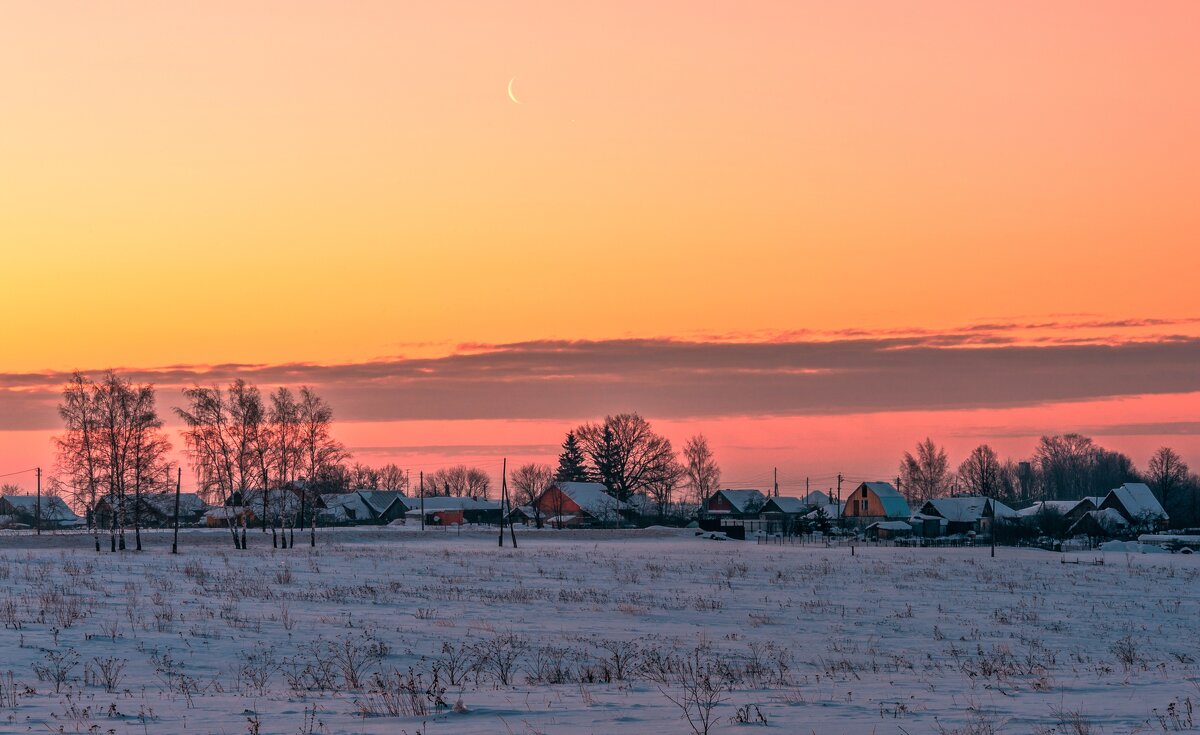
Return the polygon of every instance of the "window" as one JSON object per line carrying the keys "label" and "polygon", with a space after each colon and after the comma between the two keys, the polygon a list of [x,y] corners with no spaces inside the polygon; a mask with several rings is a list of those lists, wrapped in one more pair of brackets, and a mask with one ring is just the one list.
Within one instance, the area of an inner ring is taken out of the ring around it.
{"label": "window", "polygon": [[864,487],[862,490],[862,495],[863,499],[868,497],[868,492],[867,488]]}
{"label": "window", "polygon": [[864,513],[867,511],[868,507],[868,500],[864,499],[861,502],[861,509]]}

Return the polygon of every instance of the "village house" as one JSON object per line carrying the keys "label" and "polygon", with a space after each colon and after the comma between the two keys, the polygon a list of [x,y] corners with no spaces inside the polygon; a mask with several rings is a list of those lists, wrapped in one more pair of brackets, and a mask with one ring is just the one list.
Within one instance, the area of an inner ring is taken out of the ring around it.
{"label": "village house", "polygon": [[0,497],[0,525],[19,525],[35,527],[40,516],[41,527],[46,529],[75,527],[84,525],[84,520],[72,511],[62,498],[51,495],[25,495],[9,494]]}
{"label": "village house", "polygon": [[843,519],[851,524],[864,528],[872,523],[880,521],[907,521],[913,514],[904,497],[888,482],[864,482],[857,487],[846,500],[842,515]]}
{"label": "village house", "polygon": [[1169,519],[1167,514],[1149,487],[1143,483],[1125,483],[1121,487],[1111,490],[1100,504],[1100,510],[1111,509],[1116,510],[1135,530],[1154,530],[1165,528]]}
{"label": "village house", "polygon": [[706,501],[704,509],[706,514],[713,516],[722,516],[728,518],[756,518],[767,501],[767,497],[757,489],[724,489],[716,492]]}
{"label": "village house", "polygon": [[[170,527],[174,525],[176,499],[176,493],[172,491],[143,494],[138,509],[138,520],[143,527]],[[204,512],[209,508],[197,493],[180,493],[178,497],[179,523],[182,526],[196,525],[202,522]]]}
{"label": "village house", "polygon": [[542,517],[544,523],[558,528],[588,526],[614,526],[620,524],[631,512],[631,507],[610,495],[603,484],[586,482],[554,482],[545,488],[532,503],[534,511]]}
{"label": "village house", "polygon": [[1083,514],[1068,528],[1067,537],[1086,536],[1093,539],[1103,539],[1116,538],[1131,535],[1131,528],[1129,523],[1119,511],[1113,508],[1108,508],[1099,510],[1092,510]]}
{"label": "village house", "polygon": [[996,520],[1008,520],[1016,517],[1018,513],[1005,504],[990,498],[979,496],[957,496],[931,499],[925,502],[913,519],[921,521],[922,531],[921,535],[930,537],[931,525],[928,521],[935,521],[938,527],[936,533],[932,534],[937,536],[972,533],[990,534],[993,512]]}
{"label": "village house", "polygon": [[767,499],[759,511],[759,518],[763,523],[763,530],[769,533],[791,533],[796,521],[812,509],[810,505],[801,499],[787,496],[774,496]]}
{"label": "village house", "polygon": [[443,526],[473,524],[499,524],[501,519],[501,506],[500,502],[464,497],[437,495],[425,497],[423,501],[420,497],[407,499],[412,506],[405,514],[405,524],[421,523],[423,511],[425,526]]}
{"label": "village house", "polygon": [[404,518],[407,511],[411,509],[414,500],[406,497],[401,491],[387,490],[359,490],[355,493],[361,498],[368,512],[370,521],[377,524],[385,525],[395,520]]}

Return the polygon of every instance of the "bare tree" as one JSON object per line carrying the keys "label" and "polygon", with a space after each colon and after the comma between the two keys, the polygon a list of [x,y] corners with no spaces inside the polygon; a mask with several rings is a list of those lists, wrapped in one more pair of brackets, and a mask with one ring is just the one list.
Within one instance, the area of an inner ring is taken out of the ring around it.
{"label": "bare tree", "polygon": [[367,465],[356,462],[348,468],[350,476],[351,489],[361,489],[376,490],[380,489],[381,474],[379,470],[373,468]]}
{"label": "bare tree", "polygon": [[601,480],[615,497],[624,502],[634,493],[663,483],[676,472],[678,466],[670,441],[654,432],[648,422],[635,412],[606,417],[603,423],[581,425],[575,432]]}
{"label": "bare tree", "polygon": [[457,465],[447,468],[442,468],[427,476],[426,481],[432,484],[432,494],[442,494],[460,497],[473,497],[486,499],[490,485],[490,479],[486,472],[481,469],[464,465]]}
{"label": "bare tree", "polygon": [[[300,518],[302,523],[306,517],[306,510],[315,504],[320,481],[327,476],[331,468],[338,466],[346,456],[345,448],[331,436],[333,417],[332,408],[310,388],[306,386],[301,388],[299,406],[300,444],[302,448],[302,462],[307,480],[301,492]],[[310,545],[315,547],[315,509],[307,514],[311,531]]]}
{"label": "bare tree", "polygon": [[535,523],[538,528],[542,527],[541,513],[535,501],[541,494],[554,480],[554,470],[548,465],[536,463],[529,463],[516,468],[511,475],[511,485],[517,505],[532,506],[535,517]]}
{"label": "bare tree", "polygon": [[704,434],[697,434],[687,441],[683,450],[686,483],[689,490],[688,502],[698,507],[704,503],[709,497],[720,489],[721,470]]}
{"label": "bare tree", "polygon": [[63,389],[63,398],[57,409],[64,423],[64,432],[53,439],[57,451],[56,474],[60,483],[67,488],[76,507],[85,509],[93,533],[96,551],[100,552],[100,540],[96,512],[102,475],[102,454],[97,435],[98,416],[92,386],[80,373],[74,373]]}
{"label": "bare tree", "polygon": [[1089,437],[1073,434],[1042,436],[1033,458],[1039,468],[1043,487],[1043,496],[1048,499],[1076,499],[1089,494],[1091,469],[1098,449]]}
{"label": "bare tree", "polygon": [[1186,462],[1173,449],[1164,446],[1159,448],[1151,458],[1148,466],[1147,479],[1151,487],[1158,492],[1160,500],[1165,508],[1178,490],[1183,488],[1188,481],[1190,469]]}
{"label": "bare tree", "polygon": [[[289,502],[298,479],[302,460],[303,449],[301,442],[300,408],[292,392],[287,387],[279,387],[271,396],[271,403],[268,415],[270,438],[269,463],[274,469],[274,481],[265,480],[264,499],[273,492],[276,502],[269,508],[274,544],[274,531],[277,522],[280,530],[280,546],[284,548],[294,545],[294,534],[297,514],[291,511],[293,503]],[[289,525],[291,537],[289,541]]]}
{"label": "bare tree", "polygon": [[241,505],[251,478],[243,472],[250,464],[237,454],[239,444],[226,397],[220,387],[195,387],[183,390],[187,405],[175,411],[184,424],[183,434],[196,476],[199,491],[209,502],[226,506],[226,521],[236,549],[245,549],[244,539],[239,537],[235,522],[240,514],[244,519],[245,507],[238,514],[233,501]]}
{"label": "bare tree", "polygon": [[900,465],[901,481],[914,499],[921,502],[948,494],[951,486],[951,479],[948,467],[948,460],[944,450],[933,443],[928,437],[924,442],[918,443],[916,456],[906,451]]}
{"label": "bare tree", "polygon": [[407,475],[400,467],[393,463],[388,463],[379,468],[379,489],[393,491],[407,492],[409,485],[409,480]]}
{"label": "bare tree", "polygon": [[969,494],[991,497],[995,497],[1001,486],[1002,474],[1002,464],[996,452],[987,444],[982,444],[974,449],[960,465],[957,474],[963,490]]}

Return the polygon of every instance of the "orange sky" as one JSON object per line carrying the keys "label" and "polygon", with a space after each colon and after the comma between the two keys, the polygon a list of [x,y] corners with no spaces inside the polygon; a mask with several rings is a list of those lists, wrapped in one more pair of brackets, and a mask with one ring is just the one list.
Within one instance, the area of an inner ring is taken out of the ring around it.
{"label": "orange sky", "polygon": [[[1200,4],[1192,2],[776,3],[12,2],[0,7],[0,225],[5,271],[0,299],[0,372],[247,363],[351,363],[389,356],[449,354],[460,344],[552,339],[764,337],[810,330],[917,328],[936,331],[992,320],[1196,318],[1200,230]],[[1152,330],[1155,337],[1200,331],[1187,324]],[[520,106],[505,95],[511,77]]]}

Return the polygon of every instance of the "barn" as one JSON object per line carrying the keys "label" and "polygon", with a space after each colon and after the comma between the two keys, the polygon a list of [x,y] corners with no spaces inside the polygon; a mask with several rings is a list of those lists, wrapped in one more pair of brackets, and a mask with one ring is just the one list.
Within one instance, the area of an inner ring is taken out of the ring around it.
{"label": "barn", "polygon": [[859,526],[864,527],[878,521],[905,521],[912,515],[912,511],[904,497],[888,482],[864,482],[858,486],[846,500],[843,512],[843,518]]}

